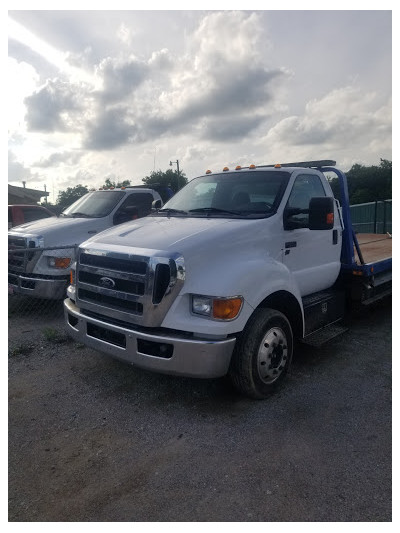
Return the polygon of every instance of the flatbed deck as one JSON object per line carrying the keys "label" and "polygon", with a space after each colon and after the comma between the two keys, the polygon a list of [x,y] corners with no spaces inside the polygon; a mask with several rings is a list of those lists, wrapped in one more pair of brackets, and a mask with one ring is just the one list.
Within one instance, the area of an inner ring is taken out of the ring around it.
{"label": "flatbed deck", "polygon": [[[375,263],[392,257],[392,238],[387,234],[358,234],[356,235],[365,264]],[[356,264],[361,265],[361,262],[355,249]]]}

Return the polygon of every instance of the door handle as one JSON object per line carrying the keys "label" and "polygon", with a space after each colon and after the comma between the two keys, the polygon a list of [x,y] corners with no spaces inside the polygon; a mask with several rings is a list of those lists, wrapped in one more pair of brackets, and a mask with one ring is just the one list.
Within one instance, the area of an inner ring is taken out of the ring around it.
{"label": "door handle", "polygon": [[338,230],[336,229],[334,230],[333,231],[332,240],[332,244],[334,245],[338,244]]}
{"label": "door handle", "polygon": [[297,246],[297,242],[295,241],[289,241],[291,242],[286,242],[285,245],[286,250],[288,248],[293,248]]}

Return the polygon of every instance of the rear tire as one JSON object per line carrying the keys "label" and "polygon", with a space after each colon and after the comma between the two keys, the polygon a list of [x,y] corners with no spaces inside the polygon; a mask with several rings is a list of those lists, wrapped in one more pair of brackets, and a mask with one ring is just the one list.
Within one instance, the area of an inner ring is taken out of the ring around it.
{"label": "rear tire", "polygon": [[237,390],[248,397],[256,399],[264,399],[277,390],[281,385],[291,364],[293,351],[293,335],[291,326],[287,318],[281,312],[271,309],[260,308],[253,313],[236,343],[229,370],[229,374],[233,384]]}

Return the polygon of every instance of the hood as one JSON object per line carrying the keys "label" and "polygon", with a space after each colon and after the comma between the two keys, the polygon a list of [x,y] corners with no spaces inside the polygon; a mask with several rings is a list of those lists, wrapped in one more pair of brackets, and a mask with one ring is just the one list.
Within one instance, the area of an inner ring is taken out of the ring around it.
{"label": "hood", "polygon": [[84,242],[84,246],[102,247],[106,245],[114,249],[118,247],[130,247],[183,254],[187,253],[193,257],[203,254],[206,250],[225,251],[233,247],[237,250],[244,246],[248,248],[250,243],[257,239],[257,233],[259,225],[265,227],[265,219],[232,219],[214,218],[158,217],[148,216],[134,222],[130,222],[111,228]]}
{"label": "hood", "polygon": [[24,237],[44,238],[44,246],[59,246],[78,244],[95,234],[107,228],[109,223],[109,217],[89,219],[83,218],[52,217],[23,224],[9,230],[9,235]]}

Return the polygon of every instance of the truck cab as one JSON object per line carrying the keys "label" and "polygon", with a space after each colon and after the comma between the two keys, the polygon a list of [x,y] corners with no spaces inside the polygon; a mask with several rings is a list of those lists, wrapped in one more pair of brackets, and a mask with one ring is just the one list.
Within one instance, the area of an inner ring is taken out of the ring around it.
{"label": "truck cab", "polygon": [[139,187],[103,189],[89,192],[62,212],[60,216],[26,223],[10,230],[8,234],[9,251],[8,270],[9,292],[47,299],[61,299],[65,298],[71,266],[75,259],[76,249],[80,243],[108,228],[130,222],[147,215],[151,212],[153,201],[162,206],[161,196],[155,190]]}
{"label": "truck cab", "polygon": [[[159,372],[202,378],[230,375],[233,383],[242,393],[254,398],[264,398],[279,386],[290,366],[295,339],[310,339],[316,333],[326,332],[342,319],[353,285],[353,271],[361,272],[356,281],[375,291],[380,282],[356,264],[348,202],[345,195],[341,207],[334,198],[324,171],[338,172],[346,188],[345,175],[334,168],[332,160],[300,163],[227,168],[215,173],[209,171],[189,183],[159,210],[127,227],[112,228],[86,241],[80,246],[64,306],[68,331],[76,340],[131,364]],[[387,274],[389,264],[383,263],[380,268]]]}

